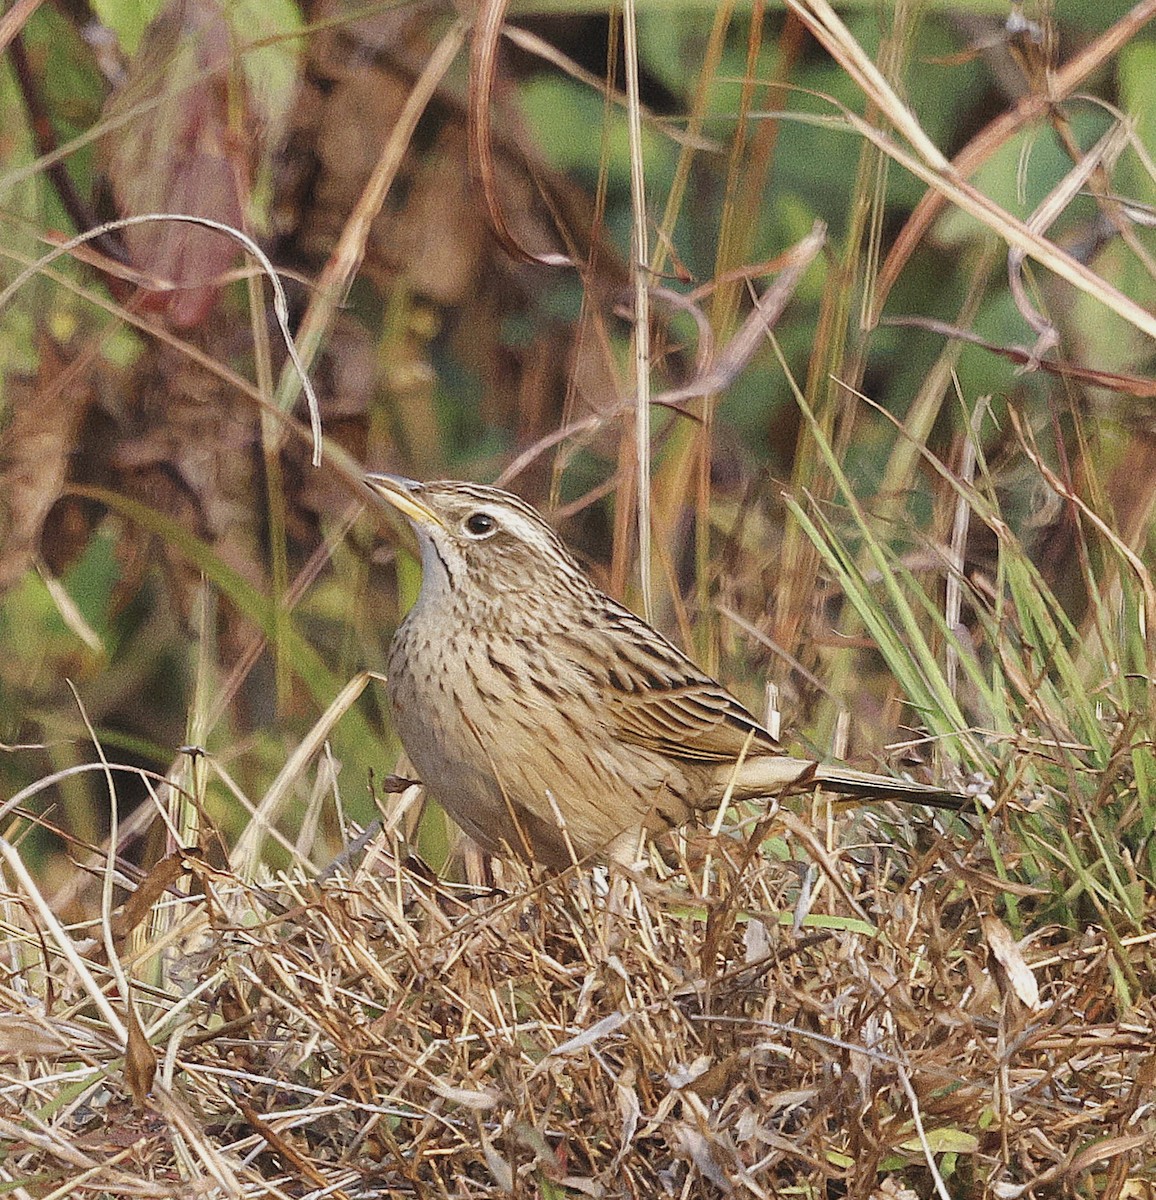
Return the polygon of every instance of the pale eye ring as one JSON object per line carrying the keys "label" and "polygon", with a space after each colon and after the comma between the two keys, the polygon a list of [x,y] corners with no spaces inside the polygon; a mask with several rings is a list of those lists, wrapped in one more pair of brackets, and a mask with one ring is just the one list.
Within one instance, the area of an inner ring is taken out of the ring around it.
{"label": "pale eye ring", "polygon": [[495,518],[485,511],[479,511],[471,514],[464,522],[465,531],[475,537],[484,537],[495,531],[497,524]]}

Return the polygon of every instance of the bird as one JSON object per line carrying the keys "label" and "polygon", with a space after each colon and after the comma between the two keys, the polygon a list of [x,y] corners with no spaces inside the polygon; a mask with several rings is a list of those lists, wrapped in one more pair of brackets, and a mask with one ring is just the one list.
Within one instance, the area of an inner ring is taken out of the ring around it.
{"label": "bird", "polygon": [[449,480],[423,482],[371,472],[363,480],[373,494],[406,518],[416,534],[423,573],[418,596],[397,629],[388,653],[387,690],[396,732],[425,789],[483,849],[564,870],[579,860],[635,862],[642,837],[683,825],[700,812],[716,810],[723,800],[752,800],[815,787],[868,800],[890,799],[958,810],[972,798],[964,793],[794,757],[731,693],[642,618],[597,587],[540,514],[518,496],[496,487]]}

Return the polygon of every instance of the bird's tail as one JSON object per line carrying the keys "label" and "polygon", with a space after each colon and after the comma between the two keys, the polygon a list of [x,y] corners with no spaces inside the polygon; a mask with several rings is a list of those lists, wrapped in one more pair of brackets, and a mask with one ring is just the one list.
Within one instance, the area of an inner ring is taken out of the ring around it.
{"label": "bird's tail", "polygon": [[974,796],[941,787],[888,777],[841,767],[818,766],[813,783],[836,793],[869,799],[886,799],[954,810],[972,806]]}
{"label": "bird's tail", "polygon": [[[972,806],[975,797],[945,788],[892,778],[839,766],[828,766],[786,756],[766,756],[746,760],[733,773],[733,798],[751,799],[787,790],[797,793],[816,786],[839,794],[870,800],[889,800],[954,810]],[[724,787],[730,781],[730,775],[723,778]]]}

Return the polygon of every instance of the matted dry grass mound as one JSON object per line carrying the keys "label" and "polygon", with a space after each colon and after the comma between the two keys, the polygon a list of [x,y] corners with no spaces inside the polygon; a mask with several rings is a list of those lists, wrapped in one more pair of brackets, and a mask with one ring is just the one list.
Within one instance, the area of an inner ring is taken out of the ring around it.
{"label": "matted dry grass mound", "polygon": [[167,892],[103,925],[63,930],[9,856],[4,909],[7,938],[0,1006],[0,1172],[6,1194],[22,1197],[618,1196],[1129,1195],[1152,1195],[1156,1128],[1152,935],[1111,941],[1091,927],[1078,936],[1032,924],[1033,889],[1000,883],[985,852],[1001,828],[882,826],[870,815],[837,825],[837,850],[788,813],[759,853],[736,833],[686,849],[680,865],[612,879],[606,896],[588,871],[542,881],[501,864],[496,886],[470,889],[437,881],[394,843],[322,882],[286,877],[253,886],[189,857],[171,859],[137,890]]}

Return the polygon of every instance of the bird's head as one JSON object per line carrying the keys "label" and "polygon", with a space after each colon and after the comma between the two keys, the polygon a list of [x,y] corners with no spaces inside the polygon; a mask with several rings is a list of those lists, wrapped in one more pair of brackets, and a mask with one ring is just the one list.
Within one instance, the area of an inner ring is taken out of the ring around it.
{"label": "bird's head", "polygon": [[530,591],[553,597],[561,588],[572,595],[576,588],[582,594],[590,586],[578,565],[543,518],[520,498],[498,488],[456,481],[419,482],[388,474],[368,474],[364,480],[372,492],[406,517],[416,533],[422,556],[424,594],[443,589],[486,597]]}

